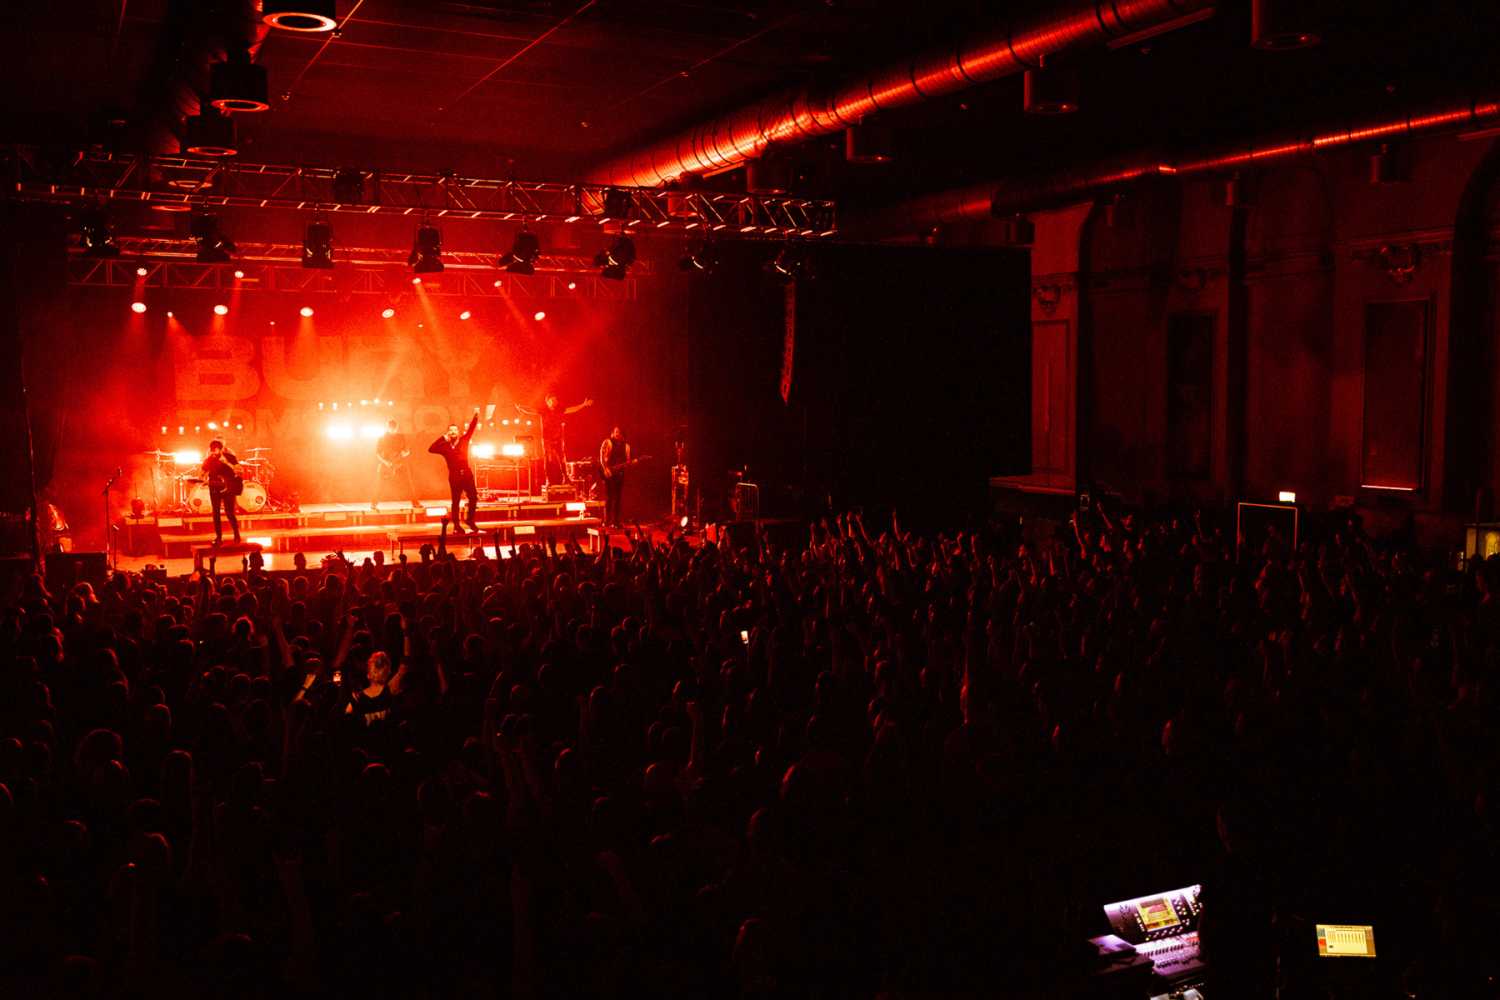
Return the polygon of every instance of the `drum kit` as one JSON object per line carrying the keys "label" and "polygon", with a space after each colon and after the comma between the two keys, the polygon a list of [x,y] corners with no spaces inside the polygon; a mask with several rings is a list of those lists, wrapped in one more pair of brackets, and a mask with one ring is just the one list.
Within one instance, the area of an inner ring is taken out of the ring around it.
{"label": "drum kit", "polygon": [[[157,480],[171,483],[171,500],[166,503],[158,502],[159,509],[184,514],[208,514],[212,511],[209,484],[201,475],[200,458],[195,452],[190,463],[183,460],[189,457],[179,452],[155,450],[147,453],[155,459]],[[243,489],[237,500],[237,510],[242,513],[254,514],[263,512],[271,502],[269,487],[277,472],[269,457],[270,447],[249,448],[237,467],[243,480]]]}

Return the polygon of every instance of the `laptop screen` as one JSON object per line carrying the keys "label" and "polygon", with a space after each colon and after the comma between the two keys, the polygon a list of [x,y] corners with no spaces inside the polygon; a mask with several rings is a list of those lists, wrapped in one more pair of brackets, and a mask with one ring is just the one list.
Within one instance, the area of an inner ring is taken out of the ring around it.
{"label": "laptop screen", "polygon": [[1316,924],[1318,955],[1325,957],[1376,957],[1376,951],[1373,930],[1371,925],[1354,925]]}

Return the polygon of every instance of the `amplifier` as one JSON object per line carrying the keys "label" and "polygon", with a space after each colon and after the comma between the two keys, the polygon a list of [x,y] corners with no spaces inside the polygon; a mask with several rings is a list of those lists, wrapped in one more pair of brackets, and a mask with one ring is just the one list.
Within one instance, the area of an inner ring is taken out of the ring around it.
{"label": "amplifier", "polygon": [[578,498],[578,492],[576,486],[571,483],[544,486],[543,493],[546,500],[550,502],[560,502],[573,501]]}

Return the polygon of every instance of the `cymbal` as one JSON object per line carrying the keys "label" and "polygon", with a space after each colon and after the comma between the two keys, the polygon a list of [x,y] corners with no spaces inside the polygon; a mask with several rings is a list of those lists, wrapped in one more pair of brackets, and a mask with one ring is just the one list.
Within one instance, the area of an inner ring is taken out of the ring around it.
{"label": "cymbal", "polygon": [[244,449],[248,455],[249,454],[259,452],[267,452],[273,449],[269,447],[252,447]]}
{"label": "cymbal", "polygon": [[159,459],[164,458],[175,458],[175,452],[171,451],[165,451],[158,449],[144,452],[147,455],[153,456]]}

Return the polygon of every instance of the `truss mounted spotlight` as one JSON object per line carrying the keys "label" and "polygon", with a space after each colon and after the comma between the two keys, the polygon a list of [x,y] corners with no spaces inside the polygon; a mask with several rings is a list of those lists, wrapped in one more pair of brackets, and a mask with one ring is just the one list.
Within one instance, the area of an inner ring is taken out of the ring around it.
{"label": "truss mounted spotlight", "polygon": [[710,273],[715,270],[719,263],[716,249],[711,240],[706,239],[695,247],[690,249],[679,261],[679,269],[685,272],[703,274]]}
{"label": "truss mounted spotlight", "polygon": [[629,192],[618,188],[609,188],[604,192],[602,221],[616,220],[625,221],[631,219],[633,206]]}
{"label": "truss mounted spotlight", "polygon": [[320,213],[305,229],[302,258],[302,267],[312,269],[332,269],[334,266],[333,257],[334,246],[332,225]]}
{"label": "truss mounted spotlight", "polygon": [[512,248],[509,252],[500,256],[498,264],[510,273],[530,275],[535,273],[535,264],[541,253],[541,246],[538,237],[523,225],[522,229],[516,234]]}
{"label": "truss mounted spotlight", "polygon": [[222,112],[255,113],[269,110],[268,79],[265,68],[250,61],[249,55],[243,50],[236,50],[226,61],[213,64],[210,68],[210,104]]}
{"label": "truss mounted spotlight", "polygon": [[190,233],[199,245],[195,260],[201,263],[221,263],[229,261],[238,250],[235,244],[223,233],[217,216],[207,212],[196,212],[190,218]]}
{"label": "truss mounted spotlight", "polygon": [[1044,58],[1038,67],[1025,71],[1023,81],[1023,109],[1026,114],[1055,116],[1078,112],[1080,105],[1078,74],[1065,66],[1060,67],[1049,64]]}
{"label": "truss mounted spotlight", "polygon": [[337,26],[336,13],[336,0],[264,0],[262,11],[262,21],[276,28],[291,31],[314,33],[334,30]]}
{"label": "truss mounted spotlight", "polygon": [[888,128],[862,122],[847,127],[845,133],[845,161],[852,164],[877,164],[890,162],[894,158],[893,149],[894,143],[892,131]]}
{"label": "truss mounted spotlight", "polygon": [[765,266],[766,272],[786,284],[812,276],[809,262],[802,248],[795,243],[787,242]]}
{"label": "truss mounted spotlight", "polygon": [[602,276],[614,280],[623,280],[629,267],[636,259],[636,252],[633,241],[629,237],[622,234],[606,249],[599,252],[595,257],[595,264],[600,267]]}
{"label": "truss mounted spotlight", "polygon": [[186,117],[180,147],[184,153],[208,157],[222,158],[237,155],[237,145],[236,130],[232,118],[206,105],[200,114]]}
{"label": "truss mounted spotlight", "polygon": [[441,259],[441,232],[425,218],[417,229],[414,239],[413,246],[408,258],[408,264],[416,274],[438,273],[444,271],[444,265]]}
{"label": "truss mounted spotlight", "polygon": [[334,201],[340,204],[359,204],[364,202],[364,172],[356,168],[342,168],[336,172],[332,180],[332,190]]}
{"label": "truss mounted spotlight", "polygon": [[94,205],[86,209],[82,214],[79,221],[79,230],[83,248],[83,256],[93,258],[114,258],[120,256],[120,249],[113,239],[112,227],[106,210],[100,205]]}
{"label": "truss mounted spotlight", "polygon": [[1263,51],[1284,51],[1315,46],[1321,41],[1321,33],[1305,0],[1252,0],[1252,46]]}

